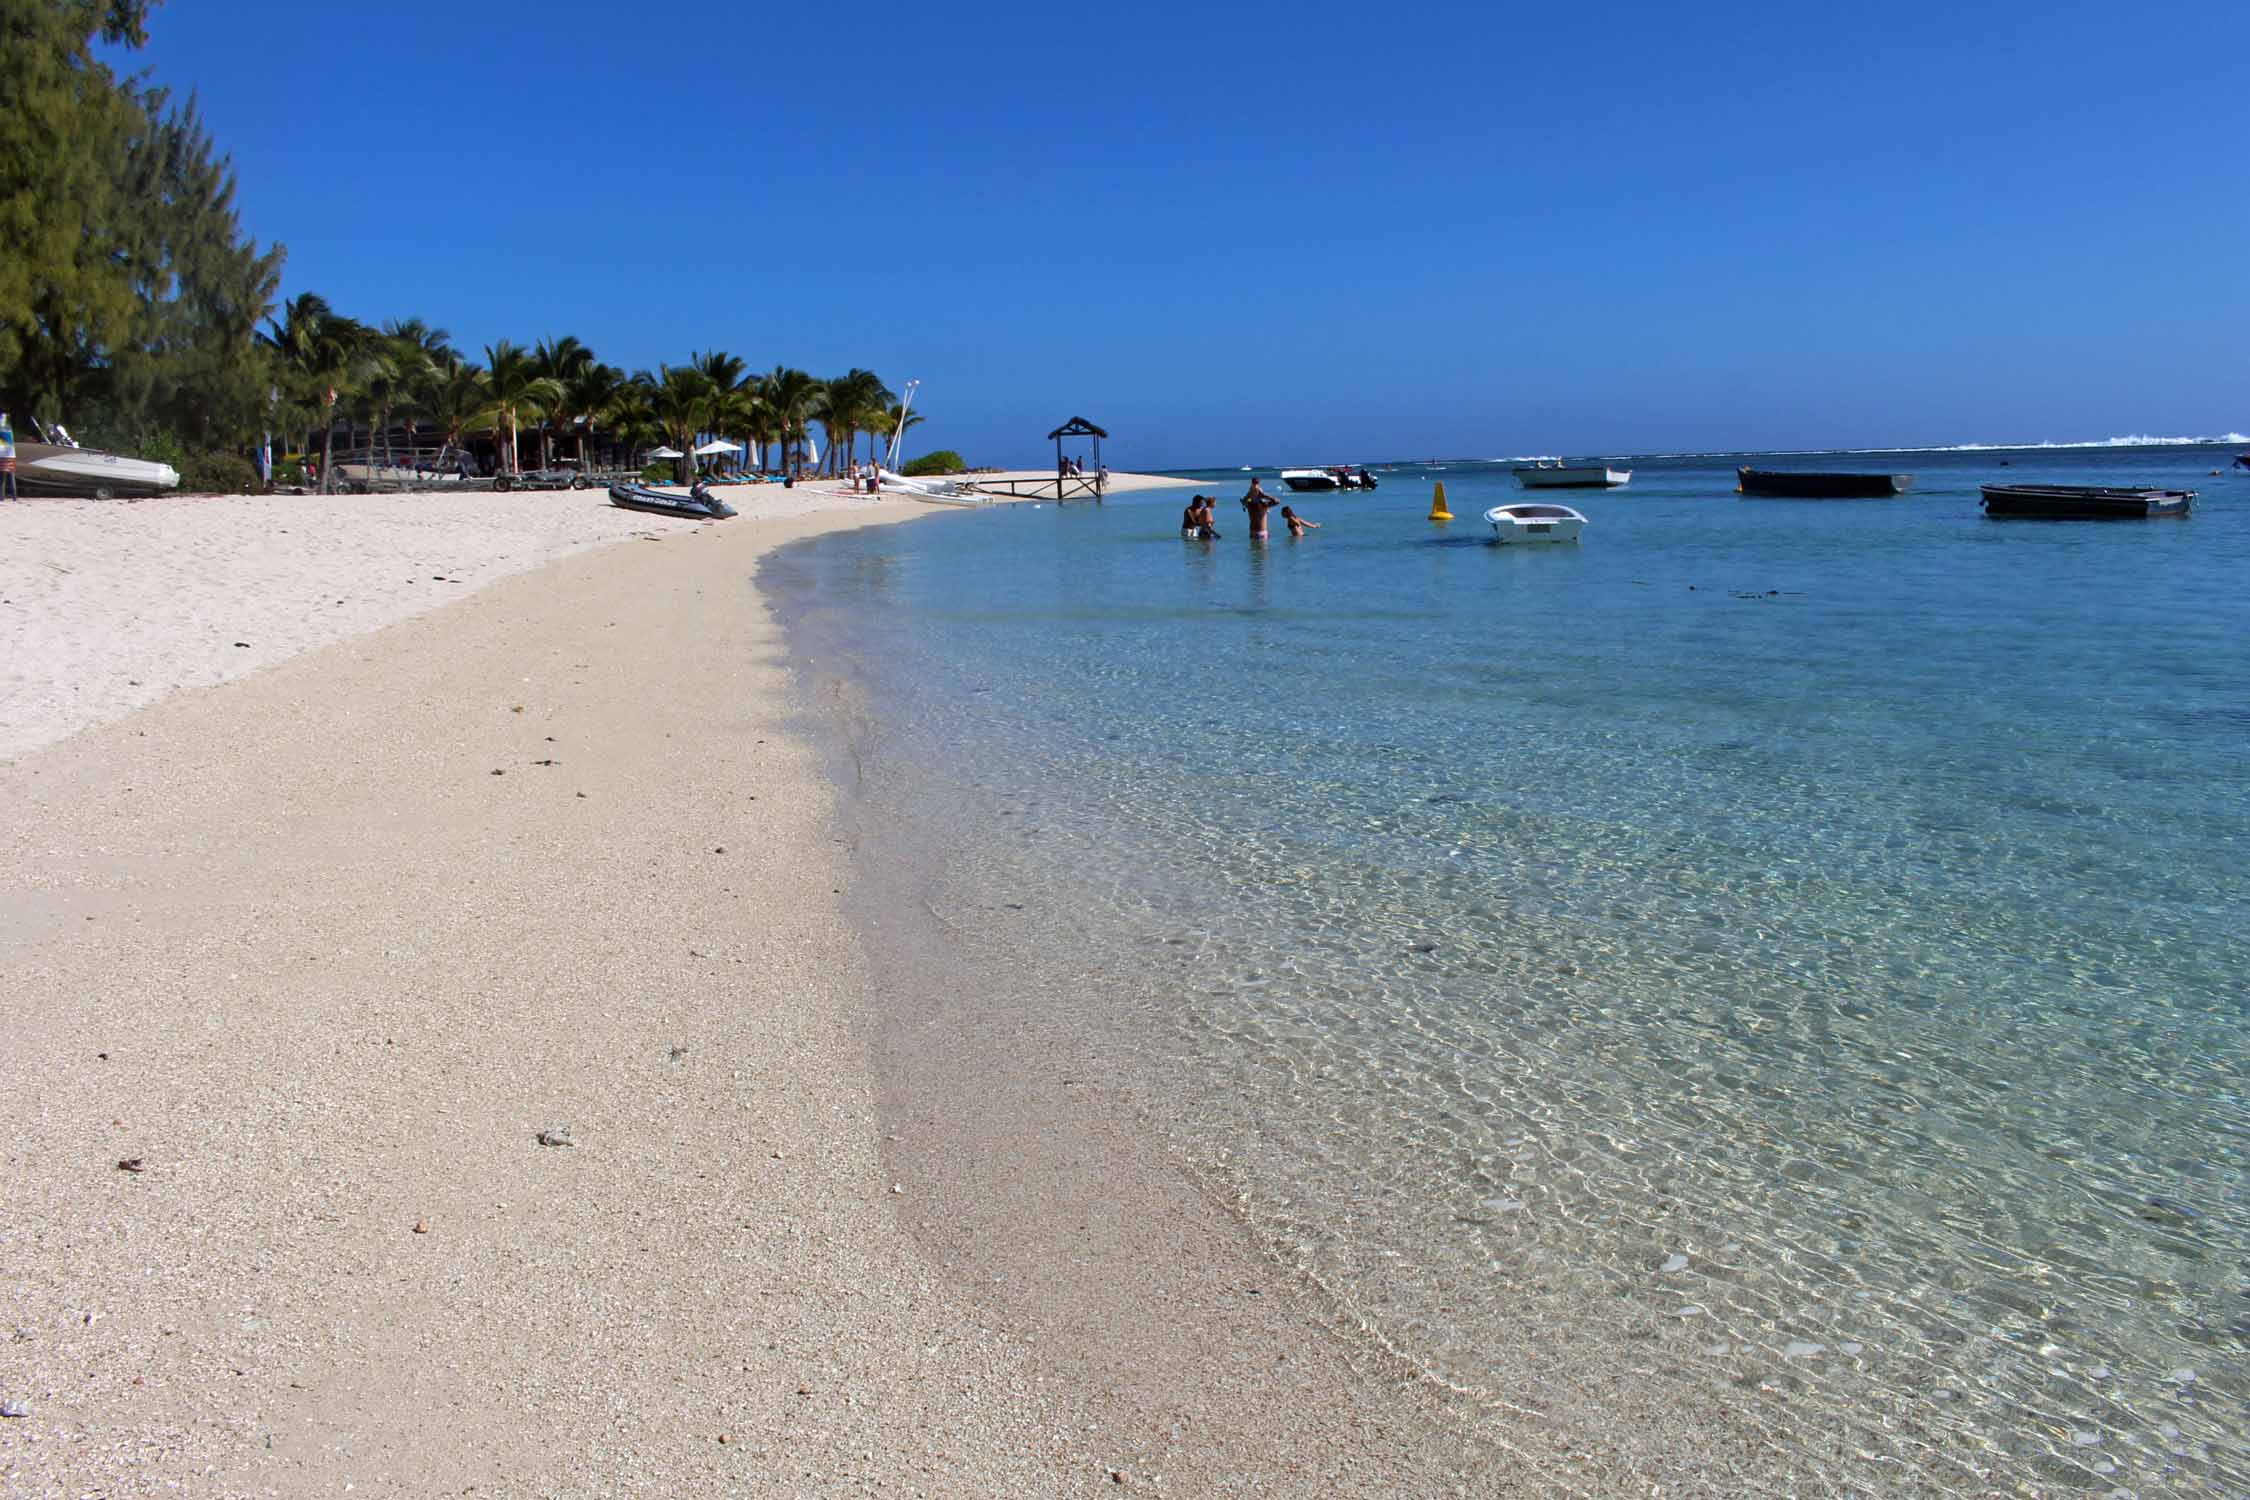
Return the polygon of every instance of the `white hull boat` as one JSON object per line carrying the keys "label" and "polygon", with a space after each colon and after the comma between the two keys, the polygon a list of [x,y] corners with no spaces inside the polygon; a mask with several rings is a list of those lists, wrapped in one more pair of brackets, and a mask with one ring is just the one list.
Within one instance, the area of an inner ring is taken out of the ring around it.
{"label": "white hull boat", "polygon": [[879,466],[879,490],[918,499],[965,505],[987,504],[991,501],[970,481],[960,481],[944,478],[910,478]]}
{"label": "white hull boat", "polygon": [[153,495],[176,488],[181,481],[178,472],[169,464],[126,457],[91,449],[31,442],[17,444],[17,480],[20,491],[31,494],[86,496],[98,499]]}
{"label": "white hull boat", "polygon": [[1496,544],[1577,543],[1587,518],[1570,507],[1545,504],[1515,504],[1495,507],[1485,512],[1484,518],[1494,528]]}
{"label": "white hull boat", "polygon": [[1292,491],[1303,492],[1333,491],[1341,488],[1337,475],[1329,469],[1285,469],[1280,472],[1281,481]]}
{"label": "white hull boat", "polygon": [[1529,489],[1564,488],[1610,488],[1622,486],[1629,482],[1632,471],[1611,469],[1605,465],[1565,465],[1557,463],[1520,466],[1512,470],[1522,487]]}

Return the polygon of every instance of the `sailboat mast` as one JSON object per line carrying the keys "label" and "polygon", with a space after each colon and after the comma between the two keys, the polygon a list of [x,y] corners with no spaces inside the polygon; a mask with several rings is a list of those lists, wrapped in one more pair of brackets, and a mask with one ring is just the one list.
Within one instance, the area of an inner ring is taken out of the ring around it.
{"label": "sailboat mast", "polygon": [[898,464],[898,457],[909,410],[920,383],[918,379],[905,381],[897,424],[884,467],[896,472]]}

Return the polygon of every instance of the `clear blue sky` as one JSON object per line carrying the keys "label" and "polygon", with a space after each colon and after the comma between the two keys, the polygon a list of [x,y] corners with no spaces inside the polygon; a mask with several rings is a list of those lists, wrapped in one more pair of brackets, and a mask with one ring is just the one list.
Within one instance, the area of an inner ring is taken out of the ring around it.
{"label": "clear blue sky", "polygon": [[170,0],[140,61],[162,83],[199,90],[212,131],[235,158],[247,226],[289,247],[286,291],[315,290],[362,319],[423,315],[469,346],[571,333],[628,370],[713,347],[831,375],[855,364],[924,383],[920,446],[956,446],[975,463],[1039,460],[1045,430],[1077,412],[1110,427],[1116,468],[1417,456],[2078,439],[2250,429],[2250,114],[2239,4],[1992,4],[1286,4],[736,6],[715,0],[310,6],[267,0]]}

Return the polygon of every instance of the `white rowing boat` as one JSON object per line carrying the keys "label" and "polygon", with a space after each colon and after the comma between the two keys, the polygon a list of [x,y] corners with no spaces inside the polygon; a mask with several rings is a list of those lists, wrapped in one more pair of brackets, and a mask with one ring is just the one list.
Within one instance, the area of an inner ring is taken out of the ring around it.
{"label": "white rowing boat", "polygon": [[1610,488],[1625,485],[1631,478],[1631,470],[1617,470],[1604,465],[1568,465],[1557,462],[1544,462],[1516,467],[1512,471],[1522,487],[1529,489],[1562,488]]}
{"label": "white rowing boat", "polygon": [[1549,504],[1521,503],[1496,507],[1485,512],[1484,518],[1494,529],[1496,544],[1562,543],[1578,541],[1587,518],[1570,507]]}

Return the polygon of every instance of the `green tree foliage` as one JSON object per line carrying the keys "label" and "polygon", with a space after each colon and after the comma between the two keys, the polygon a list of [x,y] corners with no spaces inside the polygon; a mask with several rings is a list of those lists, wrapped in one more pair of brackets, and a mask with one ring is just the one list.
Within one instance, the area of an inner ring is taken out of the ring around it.
{"label": "green tree foliage", "polygon": [[0,336],[0,392],[33,415],[52,420],[67,412],[83,432],[139,437],[164,429],[194,448],[244,441],[262,421],[268,377],[251,336],[275,294],[283,251],[261,250],[243,234],[235,209],[233,169],[206,132],[193,99],[174,109],[167,92],[119,77],[93,54],[95,38],[132,48],[144,44],[147,0],[0,0],[0,41],[7,71],[0,78]]}
{"label": "green tree foliage", "polygon": [[742,358],[718,349],[628,380],[574,338],[489,345],[482,370],[451,347],[449,334],[417,318],[362,324],[308,291],[277,305],[284,250],[259,247],[240,225],[233,166],[206,129],[196,102],[112,70],[95,47],[141,48],[151,0],[0,0],[0,410],[69,423],[88,439],[175,463],[207,484],[246,482],[237,464],[199,461],[231,452],[239,461],[263,429],[289,430],[321,458],[322,488],[334,487],[338,422],[364,423],[377,462],[389,462],[401,427],[412,447],[423,424],[452,451],[485,430],[498,436],[504,470],[516,470],[520,429],[535,423],[543,463],[568,436],[583,459],[592,440],[645,448],[665,439],[687,449],[702,432],[719,432],[800,459],[812,420],[826,426],[830,463],[845,462],[859,432],[887,434],[896,423],[895,396],[865,369],[826,382],[787,366],[753,376]]}
{"label": "green tree foliage", "polygon": [[900,473],[908,477],[919,477],[960,473],[965,471],[967,467],[960,454],[952,450],[936,450],[906,463]]}

